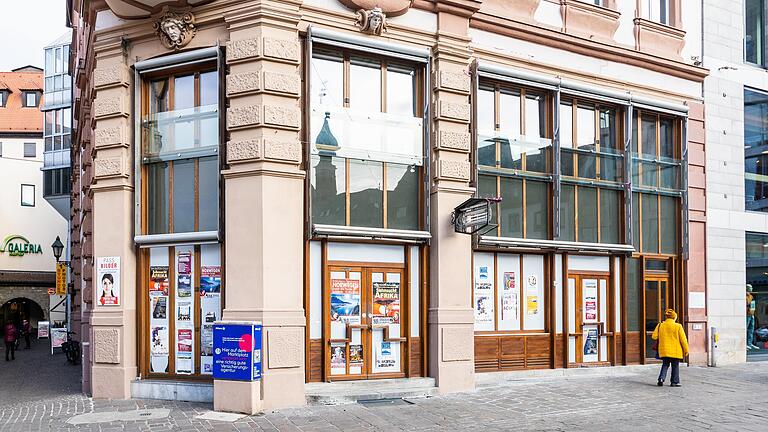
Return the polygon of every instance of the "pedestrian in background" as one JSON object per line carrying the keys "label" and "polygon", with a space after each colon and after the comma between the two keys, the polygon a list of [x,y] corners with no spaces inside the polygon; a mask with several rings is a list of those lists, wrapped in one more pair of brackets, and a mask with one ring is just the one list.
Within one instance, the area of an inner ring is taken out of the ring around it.
{"label": "pedestrian in background", "polygon": [[658,353],[663,362],[659,376],[657,385],[662,387],[666,378],[668,367],[672,365],[671,380],[671,387],[680,387],[679,366],[680,361],[689,353],[688,343],[682,324],[676,323],[677,315],[675,311],[671,309],[667,309],[665,313],[665,320],[657,325],[652,336],[652,340],[658,340]]}
{"label": "pedestrian in background", "polygon": [[756,303],[753,294],[753,288],[751,284],[746,284],[746,340],[747,338],[746,346],[747,350],[760,349],[758,346],[754,345],[754,334],[756,321],[755,320]]}
{"label": "pedestrian in background", "polygon": [[22,323],[22,335],[24,336],[26,345],[24,349],[30,349],[31,324],[30,323],[27,319],[24,319]]}
{"label": "pedestrian in background", "polygon": [[9,362],[9,354],[10,356],[10,360],[15,360],[15,346],[18,332],[16,328],[11,320],[7,320],[4,330],[4,339],[6,351],[5,354],[5,360]]}

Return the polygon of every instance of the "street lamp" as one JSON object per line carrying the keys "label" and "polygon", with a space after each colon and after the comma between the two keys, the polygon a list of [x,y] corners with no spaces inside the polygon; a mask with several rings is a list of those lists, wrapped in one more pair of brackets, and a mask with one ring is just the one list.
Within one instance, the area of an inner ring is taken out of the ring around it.
{"label": "street lamp", "polygon": [[57,236],[54,242],[51,246],[53,250],[54,257],[56,258],[57,263],[58,263],[62,254],[64,247],[63,243],[61,241],[59,236]]}

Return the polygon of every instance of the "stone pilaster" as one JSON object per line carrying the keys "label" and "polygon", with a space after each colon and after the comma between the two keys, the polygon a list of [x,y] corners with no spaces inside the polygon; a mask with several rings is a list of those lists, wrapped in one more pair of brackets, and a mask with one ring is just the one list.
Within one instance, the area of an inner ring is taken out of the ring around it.
{"label": "stone pilaster", "polygon": [[[93,309],[91,313],[91,331],[92,393],[94,398],[125,399],[130,397],[130,382],[137,376],[136,273],[136,258],[133,245],[134,198],[130,118],[132,86],[121,43],[118,39],[95,43],[96,63],[93,79],[95,94],[92,111],[95,122],[95,146],[93,164],[94,179],[91,188],[93,199],[93,232],[99,234],[93,236],[92,246],[94,259],[90,264],[94,266],[97,257],[120,256],[120,306],[100,306],[97,301],[98,289],[85,290],[83,295],[89,295]],[[99,281],[93,281],[95,287]]]}
{"label": "stone pilaster", "polygon": [[472,0],[461,0],[437,4],[438,18],[438,39],[433,51],[432,102],[433,122],[432,129],[430,210],[433,241],[430,251],[431,279],[428,323],[429,329],[430,374],[435,378],[441,393],[474,389],[474,317],[471,302],[471,236],[454,232],[450,217],[453,208],[472,196],[474,190],[470,186],[470,117],[470,76],[469,71],[470,55],[468,31],[469,16],[479,8],[480,2]]}
{"label": "stone pilaster", "polygon": [[229,70],[226,81],[228,141],[226,145],[227,168],[223,173],[225,185],[225,244],[227,293],[223,319],[228,320],[253,320],[263,322],[262,382],[251,384],[216,381],[214,385],[214,405],[216,409],[252,413],[260,410],[304,404],[304,338],[305,316],[303,308],[303,231],[304,173],[301,168],[302,150],[299,131],[302,123],[300,99],[301,89],[300,65],[302,58],[298,29],[300,1],[284,0],[256,6],[225,17],[230,33],[225,55]]}

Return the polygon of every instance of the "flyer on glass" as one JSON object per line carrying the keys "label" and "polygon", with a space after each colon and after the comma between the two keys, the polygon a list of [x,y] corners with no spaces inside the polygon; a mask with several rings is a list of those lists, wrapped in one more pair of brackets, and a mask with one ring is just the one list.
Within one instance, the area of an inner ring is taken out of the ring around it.
{"label": "flyer on glass", "polygon": [[180,322],[187,322],[191,321],[192,310],[192,306],[190,302],[179,302],[177,308],[177,313],[176,320]]}
{"label": "flyer on glass", "polygon": [[360,324],[360,281],[351,279],[331,279],[330,295],[331,321],[340,321],[345,323],[356,324]]}
{"label": "flyer on glass", "polygon": [[168,327],[164,326],[155,326],[151,328],[151,354],[156,355],[166,355],[169,353],[168,348]]}
{"label": "flyer on glass", "polygon": [[200,282],[201,296],[204,293],[219,293],[221,285],[221,267],[217,265],[215,266],[201,266],[201,275]]}
{"label": "flyer on glass", "polygon": [[178,252],[178,270],[178,274],[185,274],[189,275],[192,271],[192,253],[184,251]]}
{"label": "flyer on glass", "polygon": [[331,346],[331,369],[341,370],[344,374],[346,370],[346,355],[344,346]]}
{"label": "flyer on glass", "polygon": [[492,297],[488,295],[479,295],[475,297],[475,322],[491,322],[492,320],[493,310]]}
{"label": "flyer on glass", "polygon": [[349,345],[349,361],[350,367],[357,367],[362,366],[364,362],[363,351],[363,345]]}
{"label": "flyer on glass", "polygon": [[161,295],[157,295],[155,296],[151,296],[151,300],[152,320],[163,320],[167,319],[167,303],[168,297]]}
{"label": "flyer on glass", "polygon": [[513,272],[505,272],[504,275],[503,280],[504,278],[503,289],[506,290],[514,290],[516,286],[515,273]]}
{"label": "flyer on glass", "polygon": [[96,262],[98,288],[97,293],[98,297],[97,304],[103,306],[120,306],[120,257],[97,257]]}
{"label": "flyer on glass", "polygon": [[177,284],[177,295],[182,298],[191,297],[192,293],[191,280],[191,275],[187,274],[179,274]]}
{"label": "flyer on glass", "polygon": [[502,320],[519,320],[518,313],[519,308],[518,301],[518,292],[505,292],[502,297]]}
{"label": "flyer on glass", "polygon": [[373,324],[396,324],[400,322],[400,282],[372,282],[373,298]]}
{"label": "flyer on glass", "polygon": [[193,342],[192,337],[192,329],[177,329],[177,351],[181,353],[186,352],[192,353],[192,346]]}

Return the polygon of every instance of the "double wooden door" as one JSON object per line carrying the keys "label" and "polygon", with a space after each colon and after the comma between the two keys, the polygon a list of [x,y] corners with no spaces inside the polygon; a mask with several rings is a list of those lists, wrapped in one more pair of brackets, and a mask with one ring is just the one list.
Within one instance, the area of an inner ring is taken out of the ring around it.
{"label": "double wooden door", "polygon": [[408,295],[404,269],[392,267],[330,266],[326,279],[326,288],[324,292],[325,368],[327,380],[339,380],[404,377],[407,369],[408,349],[407,329],[408,325]]}

